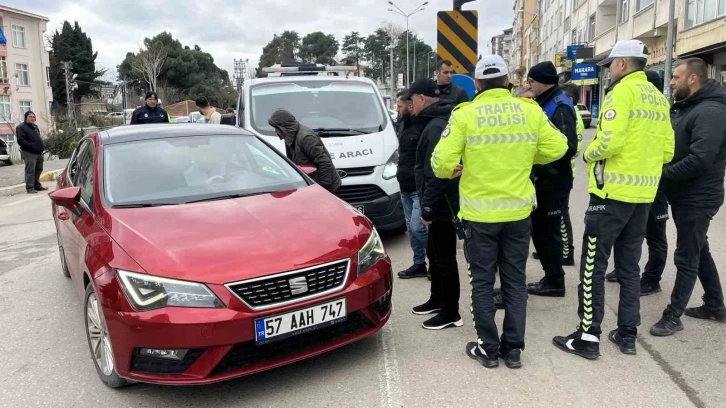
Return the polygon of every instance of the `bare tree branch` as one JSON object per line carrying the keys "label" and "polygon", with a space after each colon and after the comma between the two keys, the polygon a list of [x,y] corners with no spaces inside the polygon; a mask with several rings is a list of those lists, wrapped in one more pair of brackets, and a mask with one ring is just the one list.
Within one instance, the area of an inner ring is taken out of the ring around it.
{"label": "bare tree branch", "polygon": [[157,88],[159,75],[167,57],[166,49],[160,44],[153,44],[145,50],[140,50],[136,57],[132,62],[132,69],[142,75],[145,81],[149,84],[150,90],[156,90]]}

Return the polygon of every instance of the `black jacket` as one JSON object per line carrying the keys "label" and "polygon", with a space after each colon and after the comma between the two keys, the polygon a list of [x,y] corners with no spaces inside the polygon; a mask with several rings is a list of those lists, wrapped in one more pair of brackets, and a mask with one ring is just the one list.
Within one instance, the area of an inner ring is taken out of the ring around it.
{"label": "black jacket", "polygon": [[[556,108],[551,121],[560,132],[565,135],[567,139],[568,149],[564,156],[555,162],[545,165],[535,165],[533,168],[533,174],[537,179],[534,186],[538,189],[552,190],[557,189],[573,189],[573,177],[572,173],[571,160],[576,154],[578,141],[576,123],[577,120],[574,111],[567,105],[562,104]],[[557,96],[566,98],[566,96],[559,87],[555,86],[535,99],[543,108],[549,101]]]}
{"label": "black jacket", "polygon": [[29,124],[25,122],[16,127],[16,136],[19,147],[23,151],[36,154],[42,154],[45,149],[38,126]]}
{"label": "black jacket", "polygon": [[463,102],[467,102],[470,100],[466,91],[462,88],[457,86],[450,83],[446,85],[439,85],[438,87],[441,93],[440,97],[440,101],[447,101],[453,104],[454,107]]}
{"label": "black jacket", "polygon": [[149,124],[166,123],[170,123],[170,119],[167,112],[164,109],[157,105],[154,109],[145,104],[145,105],[135,110],[132,114],[130,124]]}
{"label": "black jacket", "polygon": [[311,176],[316,182],[329,191],[335,193],[340,187],[342,182],[335,168],[330,155],[318,134],[311,129],[299,123],[291,113],[278,108],[272,115],[268,121],[270,125],[283,131],[287,157],[297,165],[308,164],[314,165],[318,170]]}
{"label": "black jacket", "polygon": [[399,145],[399,155],[397,176],[401,192],[410,193],[417,191],[415,177],[416,151],[423,128],[418,124],[419,120],[414,116],[407,117],[399,118],[396,128]]}
{"label": "black jacket", "polygon": [[423,127],[417,150],[415,171],[416,185],[420,200],[422,218],[427,221],[440,220],[451,221],[459,210],[459,178],[451,180],[437,178],[432,171],[431,160],[434,149],[438,143],[454,106],[446,101],[440,101],[422,110],[417,117]]}
{"label": "black jacket", "polygon": [[675,152],[673,160],[664,167],[663,173],[666,195],[671,206],[685,206],[705,208],[718,208],[724,203],[724,174],[726,166],[726,93],[716,80],[708,80],[700,90],[690,97],[675,103],[671,110],[672,124],[675,131]]}

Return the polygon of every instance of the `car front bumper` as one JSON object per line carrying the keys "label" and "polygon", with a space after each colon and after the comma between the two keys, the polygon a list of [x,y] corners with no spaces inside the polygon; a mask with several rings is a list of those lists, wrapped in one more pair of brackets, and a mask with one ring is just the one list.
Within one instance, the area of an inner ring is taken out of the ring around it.
{"label": "car front bumper", "polygon": [[[131,309],[115,273],[107,273],[97,278],[95,284],[101,299],[111,338],[117,373],[128,380],[149,383],[187,385],[213,383],[260,372],[314,356],[359,340],[380,330],[389,319],[391,311],[392,277],[390,259],[384,259],[359,277],[353,269],[343,290],[335,293],[295,304],[254,313],[221,285],[208,285],[227,307],[218,309],[167,308],[146,312],[137,312]],[[347,304],[347,321],[260,346],[255,345],[254,321],[258,318],[301,309],[345,296]],[[182,362],[140,355],[140,348],[189,350]],[[356,268],[355,263],[351,263],[351,268]]]}

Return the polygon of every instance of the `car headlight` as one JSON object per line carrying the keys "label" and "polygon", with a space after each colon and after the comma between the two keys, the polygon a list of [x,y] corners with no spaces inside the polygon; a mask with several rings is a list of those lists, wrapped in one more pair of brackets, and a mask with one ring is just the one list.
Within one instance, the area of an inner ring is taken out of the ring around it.
{"label": "car headlight", "polygon": [[398,167],[399,153],[397,148],[384,166],[382,178],[386,180],[389,180],[396,177]]}
{"label": "car headlight", "polygon": [[373,228],[372,233],[364,246],[358,251],[358,276],[359,276],[367,271],[377,262],[385,257],[385,250],[382,242],[375,228]]}
{"label": "car headlight", "polygon": [[136,310],[145,311],[166,307],[211,308],[220,308],[224,306],[214,293],[204,284],[152,276],[150,275],[118,270],[118,275],[125,293]]}

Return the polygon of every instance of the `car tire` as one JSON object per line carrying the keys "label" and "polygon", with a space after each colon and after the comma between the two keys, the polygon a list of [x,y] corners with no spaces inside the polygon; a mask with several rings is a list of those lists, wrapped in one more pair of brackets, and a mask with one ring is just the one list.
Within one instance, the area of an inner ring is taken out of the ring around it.
{"label": "car tire", "polygon": [[63,275],[67,278],[71,277],[69,270],[67,266],[66,259],[58,231],[57,233],[57,237],[59,253],[62,271]]}
{"label": "car tire", "polygon": [[89,283],[86,289],[84,300],[84,320],[89,348],[93,362],[99,377],[104,384],[111,388],[118,388],[126,386],[130,384],[127,380],[119,376],[116,371],[111,342],[108,334],[106,322],[100,302],[98,299],[93,285]]}

